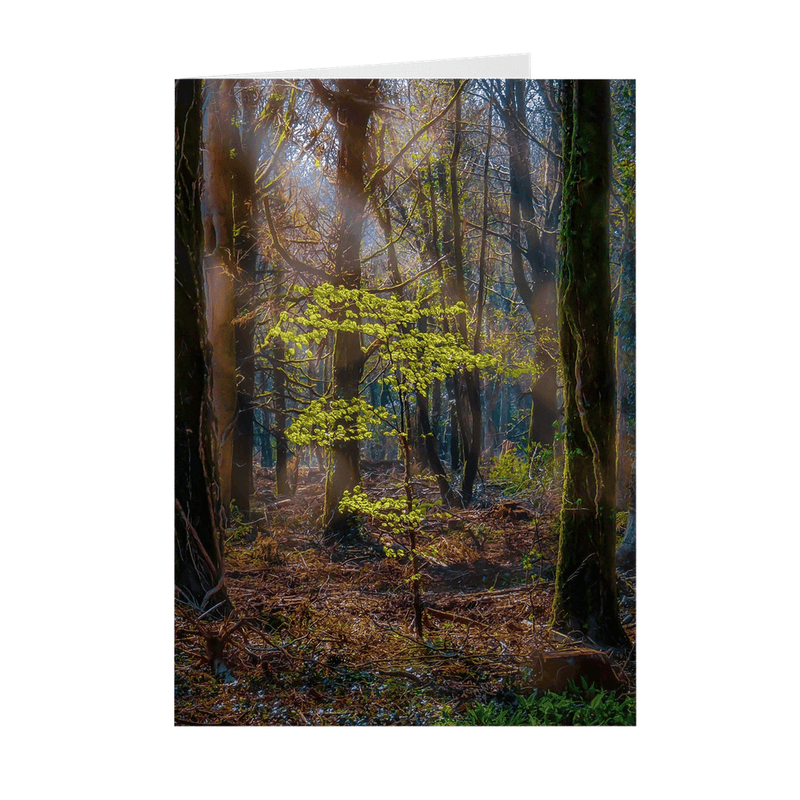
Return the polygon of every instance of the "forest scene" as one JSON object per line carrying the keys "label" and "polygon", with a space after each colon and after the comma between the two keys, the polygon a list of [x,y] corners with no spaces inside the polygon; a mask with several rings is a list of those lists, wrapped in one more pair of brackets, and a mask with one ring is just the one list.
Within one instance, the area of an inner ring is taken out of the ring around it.
{"label": "forest scene", "polygon": [[635,84],[633,80],[411,79],[189,79],[175,82],[175,725],[274,726],[631,726],[636,724],[636,583]]}

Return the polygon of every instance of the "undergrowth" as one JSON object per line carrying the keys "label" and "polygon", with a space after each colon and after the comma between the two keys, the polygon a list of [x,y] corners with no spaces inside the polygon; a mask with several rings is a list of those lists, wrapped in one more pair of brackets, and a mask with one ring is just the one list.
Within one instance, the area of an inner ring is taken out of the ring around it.
{"label": "undergrowth", "polygon": [[582,688],[571,682],[563,694],[548,692],[541,695],[535,691],[529,698],[515,693],[511,702],[493,701],[487,704],[477,704],[462,716],[457,717],[450,711],[446,711],[440,724],[455,726],[632,726],[636,724],[636,700],[630,697],[620,699],[613,693],[585,683],[582,678]]}
{"label": "undergrowth", "polygon": [[552,481],[554,465],[552,448],[542,445],[536,445],[533,453],[527,452],[524,457],[519,457],[513,450],[493,459],[489,475],[489,481],[500,486],[506,495],[513,496],[542,489]]}

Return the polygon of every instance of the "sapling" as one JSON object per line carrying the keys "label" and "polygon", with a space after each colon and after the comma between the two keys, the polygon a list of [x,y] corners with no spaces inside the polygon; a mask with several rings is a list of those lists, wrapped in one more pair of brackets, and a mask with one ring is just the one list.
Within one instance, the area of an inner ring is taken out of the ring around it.
{"label": "sapling", "polygon": [[[288,352],[302,351],[313,343],[321,343],[340,330],[357,330],[361,333],[363,363],[375,359],[375,369],[384,385],[391,390],[392,409],[373,405],[363,397],[345,402],[327,395],[307,404],[287,431],[288,438],[296,444],[318,444],[330,450],[341,442],[369,439],[376,430],[396,439],[404,464],[403,497],[370,499],[359,484],[343,493],[338,506],[340,511],[368,518],[385,531],[408,540],[412,574],[409,579],[414,599],[414,626],[417,637],[422,640],[422,596],[418,536],[426,513],[415,497],[411,477],[411,449],[409,441],[411,426],[411,397],[417,394],[425,395],[435,380],[442,381],[459,371],[493,366],[496,360],[489,354],[475,354],[456,331],[456,326],[445,322],[468,311],[462,302],[446,306],[431,301],[432,295],[411,300],[392,296],[386,298],[364,289],[351,289],[324,284],[315,289],[300,289],[295,313],[282,312],[279,321],[267,334],[268,340],[278,336],[289,344]],[[333,313],[334,309],[349,308],[344,318]],[[423,317],[428,321],[424,327],[417,324]]]}

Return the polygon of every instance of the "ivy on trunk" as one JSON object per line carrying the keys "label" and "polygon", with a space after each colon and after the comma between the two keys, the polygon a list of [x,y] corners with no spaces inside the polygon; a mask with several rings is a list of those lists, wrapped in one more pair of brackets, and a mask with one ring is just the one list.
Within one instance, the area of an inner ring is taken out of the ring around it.
{"label": "ivy on trunk", "polygon": [[561,354],[564,374],[565,446],[565,470],[556,589],[551,619],[554,628],[567,632],[577,632],[602,645],[629,646],[629,641],[619,621],[615,585],[615,399],[612,314],[609,263],[610,92],[609,81],[565,81],[563,108],[565,165],[561,227],[562,258],[558,278],[558,307]]}

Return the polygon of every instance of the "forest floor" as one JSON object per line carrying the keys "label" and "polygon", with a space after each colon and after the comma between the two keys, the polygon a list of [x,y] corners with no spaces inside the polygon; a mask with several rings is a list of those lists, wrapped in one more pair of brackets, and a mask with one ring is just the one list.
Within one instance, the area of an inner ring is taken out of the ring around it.
{"label": "forest floor", "polygon": [[[325,479],[315,472],[303,475],[293,498],[276,499],[271,472],[258,470],[252,523],[232,525],[226,545],[227,586],[235,611],[223,621],[212,621],[176,604],[175,725],[405,725],[470,724],[470,711],[490,702],[514,707],[536,653],[551,652],[574,643],[552,640],[546,628],[553,596],[557,543],[558,492],[552,489],[509,498],[497,486],[483,485],[470,510],[454,510],[424,523],[418,545],[432,555],[422,569],[426,638],[423,644],[414,637],[410,561],[401,550],[388,551],[379,543],[380,531],[365,525],[362,539],[334,548],[323,546],[319,530]],[[403,479],[398,467],[381,464],[365,468],[364,481],[368,495],[399,496]],[[635,698],[635,651],[607,653],[620,685],[617,698]],[[635,573],[617,575],[621,617],[630,640],[635,644]],[[436,499],[435,486],[421,477],[414,488],[420,498]]]}

